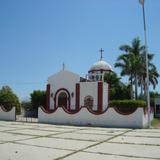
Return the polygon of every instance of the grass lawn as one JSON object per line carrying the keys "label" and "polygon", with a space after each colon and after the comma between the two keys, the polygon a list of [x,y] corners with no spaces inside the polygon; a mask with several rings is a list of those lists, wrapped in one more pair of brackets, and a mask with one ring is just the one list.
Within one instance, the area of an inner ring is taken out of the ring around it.
{"label": "grass lawn", "polygon": [[160,129],[160,118],[154,118],[151,123],[151,126],[156,128],[159,127]]}

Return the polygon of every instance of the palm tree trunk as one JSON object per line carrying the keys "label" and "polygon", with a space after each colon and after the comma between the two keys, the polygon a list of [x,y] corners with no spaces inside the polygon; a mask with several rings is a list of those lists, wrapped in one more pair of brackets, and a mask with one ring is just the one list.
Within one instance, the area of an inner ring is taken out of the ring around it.
{"label": "palm tree trunk", "polygon": [[141,78],[141,85],[140,83],[141,93],[140,93],[142,97],[143,95],[143,78]]}
{"label": "palm tree trunk", "polygon": [[131,99],[135,98],[133,96],[133,80],[132,73],[130,79],[131,83],[130,81],[131,85],[130,91]]}
{"label": "palm tree trunk", "polygon": [[138,87],[137,74],[135,74],[135,99],[137,99],[138,95]]}

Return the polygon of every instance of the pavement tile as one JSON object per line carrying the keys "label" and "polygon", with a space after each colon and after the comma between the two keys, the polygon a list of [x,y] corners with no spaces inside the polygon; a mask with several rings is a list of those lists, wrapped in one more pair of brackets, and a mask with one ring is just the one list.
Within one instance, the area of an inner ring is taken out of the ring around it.
{"label": "pavement tile", "polygon": [[84,141],[74,140],[61,139],[53,138],[41,137],[39,138],[33,139],[21,141],[20,143],[32,145],[34,145],[48,147],[59,149],[64,149],[77,150],[82,149],[89,146],[90,145],[95,144],[95,142]]}
{"label": "pavement tile", "polygon": [[131,130],[133,129],[125,128],[112,128],[98,127],[92,127],[88,129],[95,130],[99,130],[104,131],[102,130],[107,131],[124,131],[122,132],[126,131]]}
{"label": "pavement tile", "polygon": [[78,130],[75,128],[62,128],[51,126],[49,127],[40,127],[36,129],[47,131],[51,131],[64,132],[70,132]]}
{"label": "pavement tile", "polygon": [[32,125],[34,126],[30,125],[24,125],[23,123],[17,124],[10,124],[6,123],[8,124],[2,124],[1,126],[5,127],[14,128],[35,128],[37,126]]}
{"label": "pavement tile", "polygon": [[90,134],[84,134],[80,133],[82,134],[78,133],[65,133],[63,134],[50,136],[53,137],[63,138],[74,139],[81,140],[96,141],[103,141],[108,139],[112,137],[113,136],[104,135],[100,135],[92,134],[88,135]]}
{"label": "pavement tile", "polygon": [[22,134],[29,135],[44,136],[51,135],[52,134],[56,134],[60,132],[52,131],[46,131],[34,129],[25,129],[23,130],[19,130],[9,131],[8,133]]}
{"label": "pavement tile", "polygon": [[154,133],[155,132],[160,133],[160,129],[155,129],[151,128],[153,129],[136,129],[132,131],[135,132],[144,132],[151,133],[149,132]]}
{"label": "pavement tile", "polygon": [[151,146],[141,145],[125,144],[108,143],[103,143],[98,145],[85,150],[86,151],[97,153],[102,153],[116,155],[130,156],[142,158],[159,158],[160,160],[160,147],[158,146]]}
{"label": "pavement tile", "polygon": [[18,128],[13,128],[5,126],[0,126],[0,131],[1,131],[14,130]]}
{"label": "pavement tile", "polygon": [[52,160],[68,154],[72,152],[71,151],[61,150],[53,149],[49,148],[46,148],[31,146],[17,144],[7,143],[5,144],[0,144],[0,150],[1,152],[0,156],[0,160]]}
{"label": "pavement tile", "polygon": [[80,133],[93,134],[106,135],[117,135],[122,133],[125,131],[108,130],[107,129],[105,130],[94,130],[91,129],[87,130],[80,130],[76,131],[76,133]]}
{"label": "pavement tile", "polygon": [[79,152],[77,153],[72,155],[62,159],[65,160],[147,160],[144,158],[140,158],[126,157],[122,156],[110,155],[99,154],[93,153]]}
{"label": "pavement tile", "polygon": [[[4,121],[0,121],[0,160],[40,160],[51,160],[65,156],[64,160],[79,160],[83,159],[88,160],[95,160],[99,159],[110,160],[128,160],[160,159],[160,129],[134,129],[112,128],[90,127],[73,126],[59,125],[55,125],[35,123],[15,122]],[[67,155],[75,151],[78,151],[70,155]],[[103,142],[98,145],[95,144],[99,142]],[[89,146],[94,145],[93,148]],[[106,142],[103,141],[109,140]],[[126,131],[130,131],[126,133]],[[110,140],[108,139],[113,138]]]}
{"label": "pavement tile", "polygon": [[155,138],[141,137],[132,137],[124,136],[120,136],[118,137],[117,137],[109,141],[109,142],[124,143],[140,144],[153,145],[159,145],[160,147],[160,138]]}
{"label": "pavement tile", "polygon": [[145,137],[159,137],[160,139],[160,133],[154,132],[130,132],[123,134],[126,136],[133,136],[136,137],[134,136]]}
{"label": "pavement tile", "polygon": [[27,135],[20,135],[9,133],[0,132],[0,141],[4,142],[7,141],[12,141],[26,139],[31,138],[36,136],[33,136],[29,135],[31,136]]}
{"label": "pavement tile", "polygon": [[54,125],[58,128],[64,128],[77,129],[88,129],[92,127],[84,126],[77,126],[67,125],[63,125],[57,124],[59,125]]}

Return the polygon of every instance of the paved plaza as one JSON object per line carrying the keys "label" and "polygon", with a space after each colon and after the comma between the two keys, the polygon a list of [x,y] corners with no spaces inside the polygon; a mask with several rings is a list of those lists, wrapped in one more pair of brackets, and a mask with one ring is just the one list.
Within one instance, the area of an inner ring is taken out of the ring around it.
{"label": "paved plaza", "polygon": [[160,129],[129,129],[109,128],[87,127],[66,126],[60,125],[54,125],[34,123],[16,122],[12,122],[0,121],[0,160],[62,160],[110,160],[149,160],[160,159]]}

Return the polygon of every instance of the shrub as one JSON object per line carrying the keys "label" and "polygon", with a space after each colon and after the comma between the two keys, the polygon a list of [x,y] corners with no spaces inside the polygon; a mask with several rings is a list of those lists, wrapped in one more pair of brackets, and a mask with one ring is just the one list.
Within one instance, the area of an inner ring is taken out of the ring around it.
{"label": "shrub", "polygon": [[12,106],[15,106],[16,108],[16,114],[20,114],[21,112],[21,105],[17,96],[16,95],[9,86],[3,86],[1,90],[0,88],[0,105],[4,106],[8,111]]}
{"label": "shrub", "polygon": [[110,101],[109,106],[110,107],[120,107],[124,108],[123,107],[127,108],[130,107],[128,108],[132,107],[136,107],[134,108],[141,107],[143,108],[146,107],[146,102],[142,100],[112,100],[114,101]]}

